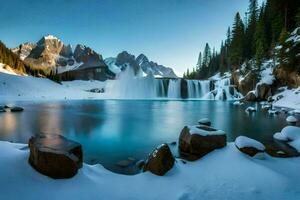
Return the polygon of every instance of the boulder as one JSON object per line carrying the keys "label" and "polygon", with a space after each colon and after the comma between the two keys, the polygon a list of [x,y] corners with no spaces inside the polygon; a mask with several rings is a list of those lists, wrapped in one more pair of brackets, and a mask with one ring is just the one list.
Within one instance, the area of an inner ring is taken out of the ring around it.
{"label": "boulder", "polygon": [[203,118],[198,121],[198,122],[200,125],[211,126],[211,121],[207,118]]}
{"label": "boulder", "polygon": [[246,96],[244,98],[245,101],[256,101],[257,99],[257,98],[254,92],[253,91],[249,91],[251,92],[248,92]]}
{"label": "boulder", "polygon": [[265,146],[261,143],[253,139],[243,136],[238,136],[235,141],[235,145],[238,149],[239,150],[245,154],[246,154],[252,157],[256,155],[258,153],[263,153],[265,150]]}
{"label": "boulder", "polygon": [[11,107],[10,110],[12,112],[20,112],[24,110],[22,107]]}
{"label": "boulder", "polygon": [[149,171],[154,174],[161,176],[162,176],[166,173],[173,167],[175,160],[168,145],[167,144],[163,144],[158,147],[151,153],[146,161],[144,166],[143,171]]}
{"label": "boulder", "polygon": [[258,84],[256,89],[257,93],[257,99],[261,101],[266,100],[270,97],[272,96],[272,89],[270,85],[264,83],[262,84]]}
{"label": "boulder", "polygon": [[181,156],[182,157],[186,159],[191,161],[196,160],[216,149],[222,148],[222,147],[226,146],[226,135],[224,131],[214,129],[214,128],[207,126],[199,125],[197,126],[185,126],[181,132],[179,139],[179,152]]}
{"label": "boulder", "polygon": [[29,142],[30,154],[29,158],[29,162],[34,169],[43,174],[50,177],[58,179],[64,178],[68,178],[72,177],[77,174],[78,169],[82,167],[82,162],[83,158],[81,145],[79,143],[69,140],[64,137],[60,135],[50,134],[40,134],[30,138]]}

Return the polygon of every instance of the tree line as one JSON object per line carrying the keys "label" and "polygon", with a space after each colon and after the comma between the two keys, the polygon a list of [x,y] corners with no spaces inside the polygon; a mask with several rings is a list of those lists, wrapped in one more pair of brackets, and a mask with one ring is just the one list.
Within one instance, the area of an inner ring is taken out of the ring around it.
{"label": "tree line", "polygon": [[[300,67],[296,52],[296,50],[286,55],[286,49],[290,48],[285,43],[289,35],[296,27],[300,26],[300,1],[296,0],[268,0],[260,6],[258,6],[258,0],[250,0],[248,9],[243,19],[239,12],[235,14],[233,25],[228,28],[226,38],[221,44],[218,52],[207,43],[203,51],[199,53],[198,61],[195,68],[191,71],[187,70],[184,74],[184,78],[191,79],[205,79],[212,76],[218,72],[222,73],[239,69],[244,62],[246,65],[251,61],[255,67],[254,69],[259,77],[259,72],[264,59],[268,59],[272,58],[276,55],[278,56],[280,65],[291,70],[298,70],[300,75]],[[281,45],[284,47],[278,52],[274,51],[277,45]],[[286,62],[286,56],[289,56],[289,63]]]}

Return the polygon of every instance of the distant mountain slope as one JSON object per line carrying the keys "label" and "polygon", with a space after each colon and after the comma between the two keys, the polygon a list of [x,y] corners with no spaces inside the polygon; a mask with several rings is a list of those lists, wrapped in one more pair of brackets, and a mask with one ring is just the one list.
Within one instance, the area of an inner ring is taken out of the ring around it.
{"label": "distant mountain slope", "polygon": [[105,59],[105,63],[109,66],[109,68],[113,73],[117,74],[124,70],[128,67],[132,67],[136,73],[141,69],[143,73],[148,74],[152,74],[157,77],[173,78],[177,78],[177,76],[174,72],[172,68],[166,67],[149,60],[144,54],[140,54],[139,56],[135,57],[134,55],[130,54],[126,51],[122,51],[124,52],[119,53],[116,58],[109,58]]}
{"label": "distant mountain slope", "polygon": [[96,52],[89,47],[79,44],[78,44],[73,52],[71,45],[65,45],[61,40],[56,37],[51,35],[47,35],[42,38],[36,43],[26,43],[22,44],[18,47],[11,50],[21,58],[24,62],[35,68],[46,70],[49,69],[53,70],[54,68],[59,73],[63,73],[63,72],[81,68],[106,67],[106,65],[101,55]]}

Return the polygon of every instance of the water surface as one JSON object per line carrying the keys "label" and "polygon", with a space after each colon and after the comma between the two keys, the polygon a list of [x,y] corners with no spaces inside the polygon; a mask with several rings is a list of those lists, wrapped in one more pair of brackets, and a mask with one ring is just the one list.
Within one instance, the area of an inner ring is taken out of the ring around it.
{"label": "water surface", "polygon": [[149,100],[81,100],[77,101],[24,102],[18,102],[12,103],[25,107],[24,112],[18,113],[0,113],[0,140],[4,140],[16,142],[26,143],[31,135],[41,132],[61,134],[82,144],[84,151],[84,160],[89,163],[100,163],[111,170],[122,173],[122,169],[115,164],[129,157],[136,159],[143,159],[158,145],[162,143],[176,141],[182,129],[186,125],[191,125],[196,124],[199,119],[206,117],[211,119],[212,123],[215,128],[224,130],[227,134],[228,141],[233,141],[238,135],[245,135],[258,140],[266,144],[272,141],[272,135],[276,132],[281,130],[286,124],[284,114],[276,115],[270,115],[261,109],[259,104],[254,104],[258,109],[257,113],[248,114],[244,111],[248,105],[239,106],[235,106],[229,101],[169,101],[157,100],[153,101]]}

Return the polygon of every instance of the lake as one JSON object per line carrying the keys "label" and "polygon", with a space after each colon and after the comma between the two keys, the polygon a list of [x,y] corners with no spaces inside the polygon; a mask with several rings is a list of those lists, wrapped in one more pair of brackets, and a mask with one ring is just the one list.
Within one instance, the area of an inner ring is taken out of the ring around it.
{"label": "lake", "polygon": [[70,139],[80,142],[83,146],[85,162],[93,164],[100,163],[105,167],[115,172],[130,174],[137,172],[120,166],[119,161],[137,159],[135,160],[145,159],[152,150],[161,143],[177,141],[179,134],[184,126],[197,124],[197,120],[208,117],[212,122],[213,127],[224,130],[227,134],[228,141],[233,141],[238,135],[245,135],[258,140],[266,144],[271,143],[273,134],[281,130],[286,124],[285,120],[286,114],[274,115],[269,115],[267,111],[261,109],[261,104],[251,104],[257,108],[259,112],[249,114],[244,111],[250,104],[239,106],[232,105],[231,101],[193,101],[141,100],[75,100],[73,101],[54,101],[32,102],[3,102],[24,107],[24,111],[20,113],[0,113],[0,140],[26,143],[31,135],[38,133],[52,133],[61,134]]}

